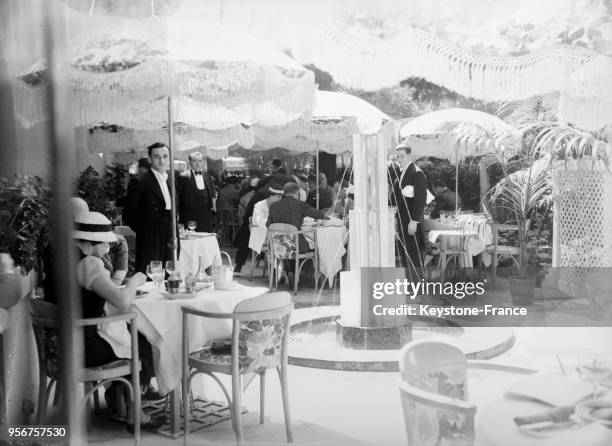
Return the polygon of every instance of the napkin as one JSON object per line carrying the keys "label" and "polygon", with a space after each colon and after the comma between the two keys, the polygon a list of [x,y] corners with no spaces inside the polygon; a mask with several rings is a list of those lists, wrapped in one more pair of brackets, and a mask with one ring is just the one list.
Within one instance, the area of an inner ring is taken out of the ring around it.
{"label": "napkin", "polygon": [[435,200],[435,196],[427,189],[426,202],[428,205],[433,201]]}
{"label": "napkin", "polygon": [[569,378],[564,376],[542,373],[536,373],[522,380],[516,382],[505,389],[510,396],[532,399],[555,407],[568,406],[574,406],[586,398],[593,394],[593,384],[589,382]]}

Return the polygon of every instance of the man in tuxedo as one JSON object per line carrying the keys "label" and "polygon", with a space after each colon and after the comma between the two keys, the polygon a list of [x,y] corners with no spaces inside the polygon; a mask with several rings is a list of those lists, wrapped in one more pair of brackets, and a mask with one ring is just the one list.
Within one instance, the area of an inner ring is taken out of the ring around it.
{"label": "man in tuxedo", "polygon": [[413,277],[423,277],[424,249],[425,245],[422,227],[422,220],[427,198],[427,182],[425,174],[414,162],[410,147],[401,143],[396,149],[398,154],[401,167],[401,173],[398,179],[394,183],[394,195],[396,199],[399,236],[400,240],[400,255],[403,266],[407,267],[409,274]]}
{"label": "man in tuxedo", "polygon": [[164,143],[155,143],[147,148],[151,168],[141,176],[136,186],[128,193],[126,211],[124,215],[125,221],[136,233],[136,271],[145,273],[147,265],[153,260],[160,260],[164,262],[172,259],[171,205],[170,185],[167,171],[169,167],[169,149]]}
{"label": "man in tuxedo", "polygon": [[177,179],[177,207],[179,214],[179,222],[187,227],[188,221],[194,221],[197,223],[196,232],[213,232],[212,206],[215,193],[211,176],[207,172],[206,163],[201,152],[194,152],[189,155],[189,159],[190,169],[180,174]]}

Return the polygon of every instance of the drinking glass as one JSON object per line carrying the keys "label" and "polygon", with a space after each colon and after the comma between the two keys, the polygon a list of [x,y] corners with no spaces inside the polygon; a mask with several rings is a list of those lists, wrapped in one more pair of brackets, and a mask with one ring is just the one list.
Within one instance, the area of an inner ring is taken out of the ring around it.
{"label": "drinking glass", "polygon": [[596,397],[598,393],[598,387],[599,383],[606,379],[612,372],[610,365],[606,359],[596,354],[585,353],[578,358],[578,364],[577,368],[580,378],[593,383],[593,397]]}
{"label": "drinking glass", "polygon": [[152,267],[149,263],[146,268],[146,275],[152,280],[154,280],[153,271],[152,272]]}
{"label": "drinking glass", "polygon": [[190,234],[193,234],[196,228],[197,228],[197,224],[196,221],[188,221],[187,226]]}
{"label": "drinking glass", "polygon": [[175,273],[176,271],[176,262],[175,262],[171,260],[165,262],[165,270],[168,275],[171,275]]}
{"label": "drinking glass", "polygon": [[160,289],[164,279],[163,265],[162,261],[151,261],[149,266],[151,271],[151,276],[154,282],[157,289]]}

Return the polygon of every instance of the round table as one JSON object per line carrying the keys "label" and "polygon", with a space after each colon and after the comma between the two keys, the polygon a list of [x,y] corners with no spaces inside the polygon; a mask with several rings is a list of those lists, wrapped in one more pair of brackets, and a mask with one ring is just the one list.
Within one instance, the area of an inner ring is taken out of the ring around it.
{"label": "round table", "polygon": [[536,436],[535,434],[526,433],[519,429],[512,419],[518,416],[526,416],[540,413],[550,409],[547,405],[533,401],[515,399],[508,397],[501,397],[491,402],[478,411],[479,419],[476,438],[476,446],[607,446],[612,444],[612,430],[598,423],[593,423],[582,426],[578,425],[547,431],[545,435]]}
{"label": "round table", "polygon": [[190,272],[195,275],[199,266],[199,257],[202,257],[203,267],[207,268],[212,265],[215,258],[220,252],[219,246],[216,234],[212,233],[196,233],[188,239],[181,238],[180,245],[180,253],[178,261],[178,269],[183,279]]}

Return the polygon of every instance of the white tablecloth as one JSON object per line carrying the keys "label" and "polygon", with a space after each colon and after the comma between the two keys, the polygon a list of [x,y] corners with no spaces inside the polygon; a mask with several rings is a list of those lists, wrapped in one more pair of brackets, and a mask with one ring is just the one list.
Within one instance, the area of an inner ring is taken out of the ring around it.
{"label": "white tablecloth", "polygon": [[[258,296],[264,294],[269,289],[261,287],[247,287],[237,284],[235,289],[226,291],[207,289],[199,292],[195,297],[171,300],[164,297],[155,290],[135,300],[134,306],[138,315],[138,328],[153,346],[154,364],[158,386],[161,393],[166,394],[177,387],[181,378],[182,333],[182,315],[181,306],[190,306],[204,311],[215,312],[231,313],[237,303],[245,299]],[[193,351],[210,340],[230,336],[232,329],[231,319],[207,319],[190,316],[191,322],[189,326],[190,351]],[[150,290],[151,286],[149,281],[145,286]]]}
{"label": "white tablecloth", "polygon": [[581,426],[574,425],[567,428],[552,429],[539,436],[531,435],[522,432],[513,421],[513,417],[538,414],[550,410],[550,406],[531,401],[513,399],[508,397],[502,397],[491,402],[479,411],[480,417],[477,432],[476,446],[571,446],[575,445],[586,446],[607,446],[612,444],[612,430],[598,423],[592,423]]}
{"label": "white tablecloth", "polygon": [[[330,283],[337,273],[342,270],[342,258],[346,252],[345,246],[347,242],[347,230],[345,226],[321,226],[313,228],[316,232],[319,267],[320,272],[327,278]],[[302,228],[306,230],[310,228],[306,226]]]}
{"label": "white tablecloth", "polygon": [[264,227],[256,226],[252,226],[250,229],[249,248],[256,252],[258,254],[260,253],[265,242],[267,235],[267,227],[263,226]]}
{"label": "white tablecloth", "polygon": [[[459,235],[469,233],[474,235],[465,238],[463,249],[467,252],[468,256],[472,257],[482,253],[483,262],[487,267],[490,263],[490,256],[486,251],[486,246],[493,244],[493,236],[491,227],[485,218],[469,214],[458,216],[456,220],[450,220],[444,223],[433,220],[426,220],[425,225],[425,230],[430,229],[428,236],[428,240],[434,244],[440,235],[452,236],[454,231]],[[458,239],[448,241],[450,247],[460,247],[456,244]]]}
{"label": "white tablecloth", "polygon": [[181,239],[180,244],[180,253],[178,261],[178,269],[183,279],[190,272],[195,275],[198,269],[199,263],[199,255],[203,260],[203,267],[207,268],[213,264],[214,259],[220,252],[216,234],[196,233],[197,238]]}

